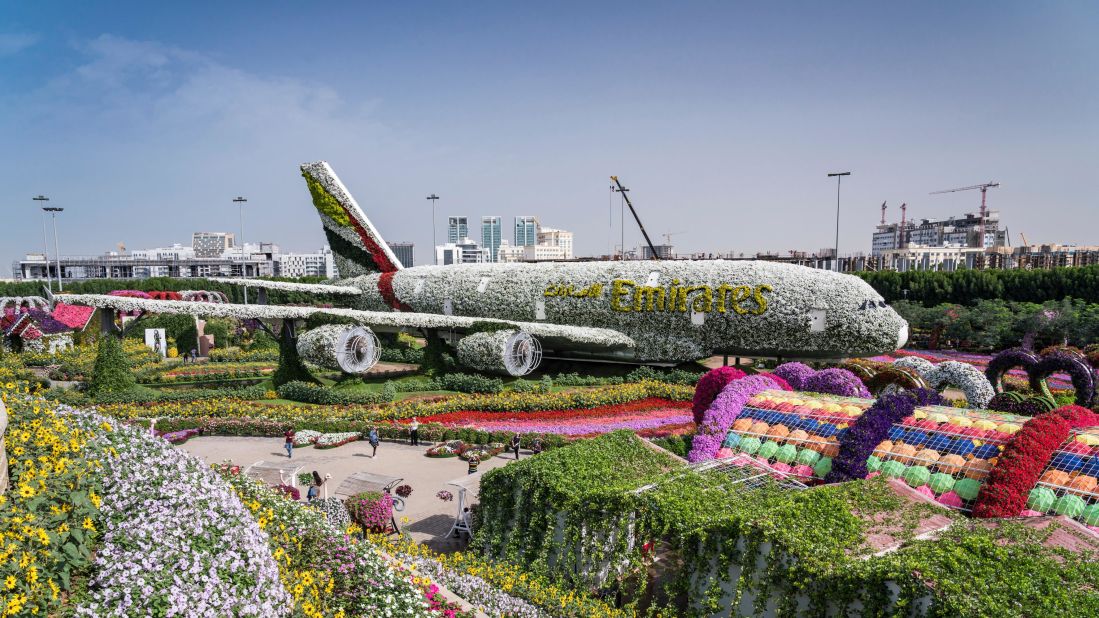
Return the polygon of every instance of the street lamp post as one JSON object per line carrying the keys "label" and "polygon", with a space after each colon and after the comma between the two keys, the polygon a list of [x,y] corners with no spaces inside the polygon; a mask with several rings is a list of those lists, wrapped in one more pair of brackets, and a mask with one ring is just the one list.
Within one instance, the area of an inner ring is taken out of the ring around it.
{"label": "street lamp post", "polygon": [[[48,256],[48,245],[45,212],[45,207],[43,207],[42,225],[45,266],[45,274],[47,279],[48,289],[52,295],[52,279],[49,272],[50,262]],[[43,195],[39,195],[31,199],[38,202],[48,202],[49,198]]]}
{"label": "street lamp post", "polygon": [[[244,242],[244,229],[243,206],[248,200],[242,196],[238,196],[231,201],[238,204],[240,213],[241,247],[242,262],[241,267],[242,279],[246,277],[246,262]],[[244,304],[248,304],[248,295],[247,286],[243,286],[244,294]]]}
{"label": "street lamp post", "polygon": [[829,177],[836,177],[837,181],[837,198],[836,221],[835,248],[835,252],[834,256],[835,262],[835,268],[838,273],[840,271],[838,250],[839,234],[840,200],[840,186],[842,177],[851,175],[851,172],[844,172],[840,173],[830,173],[826,175]]}
{"label": "street lamp post", "polygon": [[62,270],[60,260],[60,254],[58,236],[56,221],[56,214],[63,211],[65,209],[58,207],[43,207],[43,210],[50,213],[51,215],[55,240],[55,253],[57,268],[58,290],[63,292],[63,283]]}
{"label": "street lamp post", "polygon": [[434,193],[431,194],[424,199],[430,200],[432,204],[432,217],[433,239],[433,246],[434,262],[437,266],[438,260],[436,230],[437,226],[436,221],[436,201],[441,198]]}

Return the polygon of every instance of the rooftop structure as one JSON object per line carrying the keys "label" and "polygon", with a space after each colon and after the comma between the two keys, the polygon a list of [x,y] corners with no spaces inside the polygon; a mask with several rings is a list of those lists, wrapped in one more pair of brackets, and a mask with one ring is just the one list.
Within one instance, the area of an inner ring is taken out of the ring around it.
{"label": "rooftop structure", "polygon": [[880,256],[885,252],[904,248],[910,245],[919,245],[927,247],[967,247],[980,249],[1004,246],[1008,244],[1007,230],[999,228],[999,211],[988,211],[984,224],[984,240],[980,240],[981,219],[979,213],[967,213],[961,217],[951,217],[944,219],[922,219],[918,221],[910,221],[903,217],[901,222],[885,223],[879,224],[872,238],[872,256]]}

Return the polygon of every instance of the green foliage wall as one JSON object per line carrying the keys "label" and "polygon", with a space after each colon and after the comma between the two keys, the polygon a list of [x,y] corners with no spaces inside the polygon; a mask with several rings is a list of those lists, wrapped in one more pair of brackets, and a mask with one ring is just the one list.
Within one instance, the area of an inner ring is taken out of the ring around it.
{"label": "green foliage wall", "polygon": [[[973,350],[992,351],[1020,345],[1028,334],[1032,335],[1034,348],[1039,349],[1049,345],[1066,343],[1082,347],[1099,341],[1099,304],[1086,302],[1078,299],[1067,299],[1059,301],[1048,301],[1043,304],[997,300],[981,300],[972,305],[944,304],[928,308],[917,302],[899,301],[892,306],[908,321],[914,332],[936,332],[951,345]],[[918,346],[923,342],[917,340],[913,343]]]}
{"label": "green foliage wall", "polygon": [[913,271],[906,272],[882,271],[859,273],[861,277],[869,283],[890,303],[904,299],[907,288],[907,299],[930,306],[946,303],[970,305],[982,299],[999,299],[1010,301],[1040,303],[1069,297],[1085,299],[1099,299],[1099,265],[1075,268],[1059,268],[1047,270],[962,270],[953,272]]}

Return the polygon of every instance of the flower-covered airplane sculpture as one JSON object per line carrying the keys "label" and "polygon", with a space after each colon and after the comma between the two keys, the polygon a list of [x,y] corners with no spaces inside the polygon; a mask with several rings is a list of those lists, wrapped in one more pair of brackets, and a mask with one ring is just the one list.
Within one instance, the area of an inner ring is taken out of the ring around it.
{"label": "flower-covered airplane sculpture", "polygon": [[291,325],[318,312],[348,317],[359,325],[309,331],[298,337],[298,347],[307,358],[321,358],[352,374],[366,371],[379,357],[374,332],[415,331],[453,343],[461,359],[481,358],[475,365],[518,376],[535,369],[542,355],[645,363],[677,363],[719,353],[794,358],[836,358],[889,353],[906,343],[907,323],[866,283],[855,276],[766,261],[632,261],[469,264],[404,268],[326,161],[300,166],[343,278],[332,285],[314,285],[247,279],[220,280],[259,289],[262,304],[269,289],[351,296],[351,309],[341,309],[155,300],[101,295],[65,295],[66,302],[114,310],[278,320]]}

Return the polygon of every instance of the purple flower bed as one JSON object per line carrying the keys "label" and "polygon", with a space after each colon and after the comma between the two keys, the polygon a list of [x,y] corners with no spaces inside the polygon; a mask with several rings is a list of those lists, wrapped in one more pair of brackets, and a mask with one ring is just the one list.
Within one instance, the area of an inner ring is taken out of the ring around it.
{"label": "purple flower bed", "polygon": [[694,422],[701,423],[705,412],[724,387],[733,380],[743,378],[746,373],[734,367],[724,366],[712,370],[703,375],[698,381],[693,399],[692,410]]}
{"label": "purple flower bed", "polygon": [[863,383],[855,374],[848,370],[840,368],[829,368],[817,372],[805,379],[804,386],[801,390],[840,396],[870,398],[871,394]]}
{"label": "purple flower bed", "polygon": [[176,445],[184,443],[191,438],[200,434],[199,429],[185,429],[185,430],[166,432],[161,432],[157,431],[156,434],[166,440],[170,443]]}
{"label": "purple flower bed", "polygon": [[715,399],[706,413],[692,444],[692,448],[688,456],[688,461],[697,462],[714,458],[723,440],[735,420],[751,397],[766,390],[776,389],[777,383],[767,374],[758,374],[730,382]]}
{"label": "purple flower bed", "polygon": [[916,408],[925,405],[940,405],[943,399],[939,393],[931,389],[918,389],[900,393],[883,395],[849,427],[839,439],[839,452],[833,461],[831,470],[825,478],[826,484],[864,478],[869,474],[865,463],[880,443],[887,438],[891,428],[913,414]]}
{"label": "purple flower bed", "polygon": [[789,362],[778,366],[771,372],[786,381],[794,390],[805,390],[805,381],[817,372],[804,363],[796,362]]}

